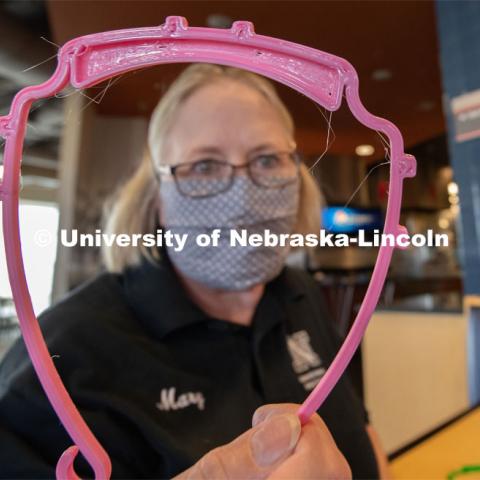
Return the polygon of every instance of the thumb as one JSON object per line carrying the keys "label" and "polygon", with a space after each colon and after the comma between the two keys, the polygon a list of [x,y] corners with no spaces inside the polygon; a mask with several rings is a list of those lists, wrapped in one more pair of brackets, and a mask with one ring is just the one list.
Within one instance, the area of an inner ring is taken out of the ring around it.
{"label": "thumb", "polygon": [[210,451],[192,467],[178,476],[174,480],[186,480],[195,479],[204,480],[219,479],[226,480],[251,478],[260,479],[266,478],[282,460],[289,456],[295,448],[301,432],[301,426],[298,416],[292,413],[274,414],[230,443]]}

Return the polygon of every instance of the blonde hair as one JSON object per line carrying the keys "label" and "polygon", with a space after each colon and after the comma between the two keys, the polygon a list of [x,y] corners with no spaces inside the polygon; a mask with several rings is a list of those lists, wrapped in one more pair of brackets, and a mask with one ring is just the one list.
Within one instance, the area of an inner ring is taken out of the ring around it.
{"label": "blonde hair", "polygon": [[[263,77],[242,69],[209,64],[192,64],[180,74],[160,100],[151,117],[148,134],[148,142],[138,169],[113,198],[105,205],[104,233],[115,234],[124,233],[128,235],[154,233],[158,226],[159,186],[154,170],[154,162],[161,163],[161,155],[167,139],[168,130],[174,119],[175,114],[186,98],[203,86],[216,81],[228,80],[240,82],[251,87],[262,94],[278,111],[290,135],[294,137],[294,125],[291,115],[280,99],[272,83]],[[320,226],[320,215],[321,195],[316,182],[305,165],[300,165],[300,203],[295,233],[318,233]],[[140,241],[140,246],[113,247],[102,247],[102,256],[107,269],[112,272],[121,272],[128,266],[138,264],[143,256],[154,262],[159,260],[158,249],[145,247]]]}

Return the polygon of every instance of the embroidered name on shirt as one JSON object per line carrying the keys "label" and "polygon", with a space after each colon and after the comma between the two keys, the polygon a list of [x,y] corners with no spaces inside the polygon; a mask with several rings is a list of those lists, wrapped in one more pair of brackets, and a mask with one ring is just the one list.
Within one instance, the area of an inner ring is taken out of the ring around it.
{"label": "embroidered name on shirt", "polygon": [[205,404],[205,400],[204,395],[200,392],[188,392],[180,395],[176,398],[176,387],[171,387],[162,389],[160,395],[160,402],[155,403],[157,408],[162,411],[166,411],[182,409],[194,405],[200,410],[204,410]]}
{"label": "embroidered name on shirt", "polygon": [[313,389],[325,372],[325,368],[322,366],[322,362],[319,356],[313,349],[310,343],[310,338],[307,331],[302,330],[287,336],[287,346],[292,359],[292,365],[293,369],[297,375],[299,380],[307,391]]}

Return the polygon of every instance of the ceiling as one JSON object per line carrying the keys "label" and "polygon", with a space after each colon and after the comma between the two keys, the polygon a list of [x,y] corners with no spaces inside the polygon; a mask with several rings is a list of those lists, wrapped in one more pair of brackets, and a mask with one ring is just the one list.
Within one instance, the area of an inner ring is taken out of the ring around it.
{"label": "ceiling", "polygon": [[[442,107],[442,98],[434,8],[433,1],[180,1],[47,1],[52,41],[60,45],[72,38],[86,34],[115,29],[160,25],[168,15],[184,15],[191,26],[206,26],[208,15],[223,14],[233,20],[248,20],[254,23],[256,32],[300,43],[344,57],[356,68],[360,79],[360,95],[367,109],[394,122],[404,135],[407,148],[442,135],[445,129]],[[128,74],[110,88],[97,108],[104,114],[149,114],[166,86],[184,65],[165,65]],[[301,149],[307,154],[320,154],[326,145],[326,122],[318,108],[309,100],[281,85],[280,92],[293,114],[297,125],[297,138]],[[360,126],[352,117],[348,109],[343,108],[331,116],[335,140],[329,150],[337,154],[352,154],[358,144],[369,143],[375,146],[376,152],[371,159],[382,157],[384,152],[378,135]]]}
{"label": "ceiling", "polygon": [[[2,40],[0,46],[0,115],[5,115],[10,111],[14,96],[23,88],[45,82],[51,75],[55,67],[54,60],[56,49],[40,38],[51,37],[47,15],[44,2],[37,0],[24,0],[20,2],[13,0],[1,0],[0,5],[0,32],[2,32]],[[34,176],[44,183],[39,177],[56,177],[59,138],[62,133],[64,120],[62,100],[54,98],[35,102],[30,111],[22,158],[22,179],[24,187]],[[4,142],[0,142],[0,166],[3,162],[3,150]],[[50,61],[43,61],[50,57]]]}

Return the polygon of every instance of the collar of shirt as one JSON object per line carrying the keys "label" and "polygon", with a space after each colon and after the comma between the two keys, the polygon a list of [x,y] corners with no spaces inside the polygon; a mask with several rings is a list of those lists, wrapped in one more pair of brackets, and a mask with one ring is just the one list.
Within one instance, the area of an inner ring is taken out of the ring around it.
{"label": "collar of shirt", "polygon": [[[130,267],[125,270],[121,279],[126,297],[128,303],[148,330],[158,338],[164,338],[169,334],[182,328],[203,322],[207,324],[209,328],[234,331],[251,329],[224,320],[211,318],[196,305],[189,297],[172,267],[167,254],[163,251],[161,255],[161,260],[155,263],[143,256],[139,265]],[[266,313],[259,324],[255,325],[256,314],[253,322],[258,334],[262,335],[282,320],[282,311],[281,304],[285,302],[295,302],[305,295],[305,286],[289,267],[285,267],[278,276],[267,284],[263,295],[257,307],[257,312],[261,311]]]}

